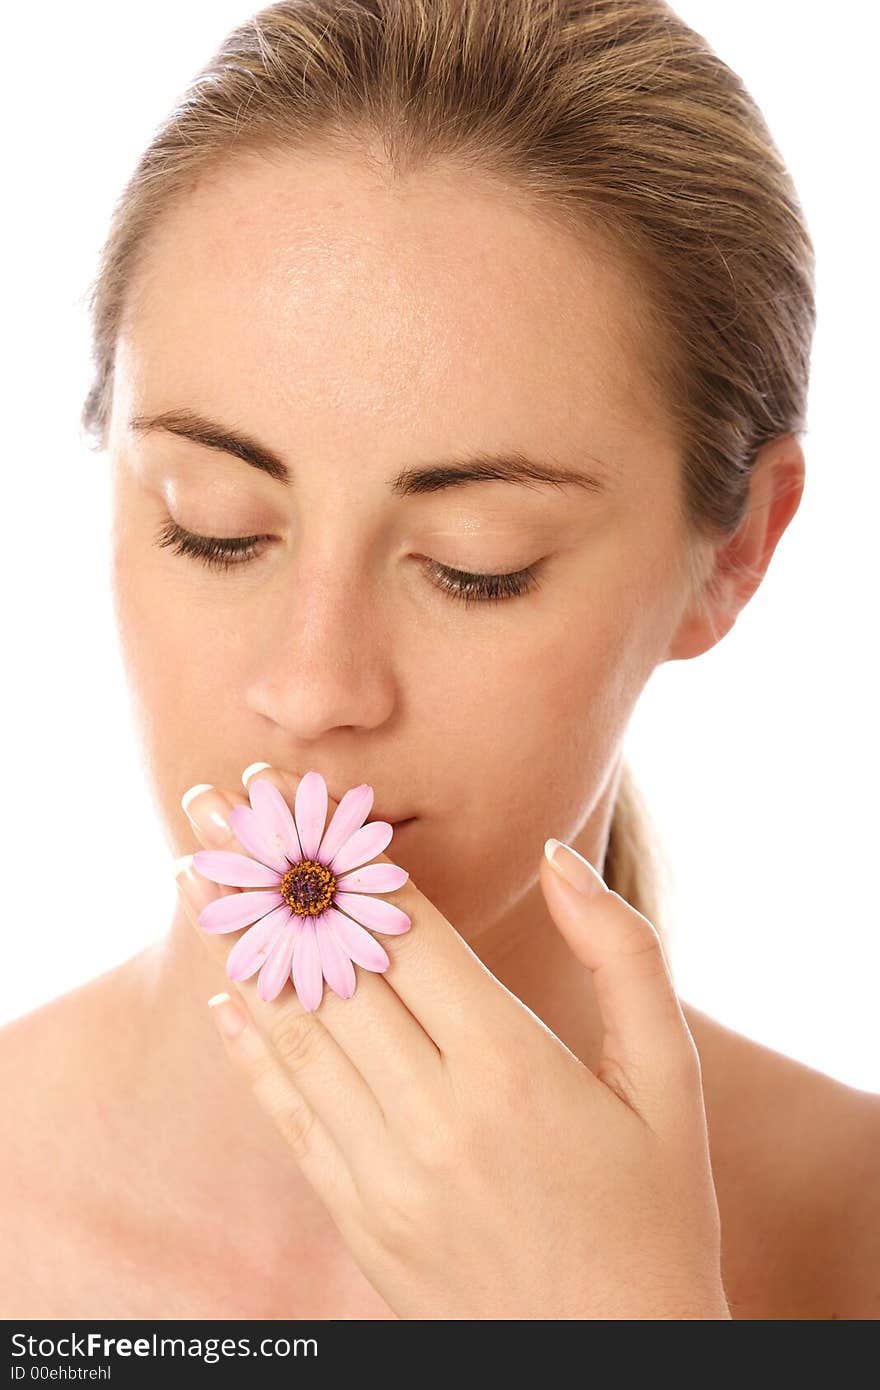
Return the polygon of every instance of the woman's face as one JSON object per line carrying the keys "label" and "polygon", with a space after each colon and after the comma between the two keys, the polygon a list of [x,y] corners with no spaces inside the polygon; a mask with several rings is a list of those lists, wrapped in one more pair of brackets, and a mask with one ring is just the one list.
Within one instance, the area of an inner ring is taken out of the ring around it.
{"label": "woman's face", "polygon": [[[205,185],[164,222],[145,262],[118,350],[110,439],[114,492],[113,582],[123,653],[153,786],[174,854],[194,847],[179,797],[194,782],[239,788],[241,770],[258,759],[301,774],[316,767],[335,797],[364,780],[375,787],[374,817],[414,817],[386,851],[471,940],[534,887],[545,837],[573,840],[584,830],[617,766],[624,729],[649,674],[668,655],[683,604],[677,456],[660,403],[651,394],[636,288],[610,263],[463,174],[424,174],[392,190],[351,160],[293,159],[244,165]],[[263,537],[226,570],[175,550],[172,528],[216,538]],[[536,579],[508,598],[462,600],[452,571],[493,575],[530,569]],[[488,474],[516,460],[594,476],[594,482],[526,483]],[[209,430],[250,440],[251,457],[176,432],[199,416]],[[254,465],[260,451],[282,462],[287,481]],[[482,481],[455,476],[477,454],[487,466]]]}

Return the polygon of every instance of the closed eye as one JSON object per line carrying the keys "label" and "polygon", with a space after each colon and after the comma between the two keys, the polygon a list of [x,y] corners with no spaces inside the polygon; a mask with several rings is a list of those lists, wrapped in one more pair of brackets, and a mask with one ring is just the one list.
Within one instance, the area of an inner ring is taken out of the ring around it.
{"label": "closed eye", "polygon": [[540,584],[535,565],[519,571],[497,574],[471,573],[452,569],[430,560],[427,566],[434,576],[433,583],[452,597],[465,602],[485,602],[498,601],[521,596],[537,588]]}
{"label": "closed eye", "polygon": [[169,518],[160,530],[156,538],[156,544],[160,547],[170,547],[175,554],[190,556],[199,560],[208,567],[226,571],[239,565],[247,564],[263,552],[261,543],[273,539],[269,536],[219,538],[200,535],[187,531]]}
{"label": "closed eye", "polygon": [[[170,518],[159,529],[155,542],[158,546],[171,548],[173,553],[197,559],[208,568],[225,571],[252,563],[265,552],[265,544],[272,541],[274,537],[262,535],[222,538],[205,536],[187,531]],[[450,597],[465,603],[502,601],[523,595],[539,587],[540,581],[535,565],[516,571],[497,574],[460,571],[427,559],[424,563],[432,576],[431,583]]]}

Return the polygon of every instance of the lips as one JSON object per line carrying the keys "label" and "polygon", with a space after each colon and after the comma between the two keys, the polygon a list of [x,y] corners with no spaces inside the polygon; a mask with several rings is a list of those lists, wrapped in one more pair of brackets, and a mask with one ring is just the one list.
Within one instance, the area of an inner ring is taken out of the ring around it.
{"label": "lips", "polygon": [[[384,821],[390,823],[395,829],[408,823],[414,817],[410,815],[392,815],[385,813],[374,806],[371,809],[367,818],[367,823],[379,821]],[[335,797],[332,798],[338,803],[341,798]],[[329,795],[333,796],[332,791]]]}
{"label": "lips", "polygon": [[[404,814],[394,816],[385,813],[372,806],[367,819],[367,823],[378,821],[385,821],[389,823],[396,829],[406,824],[411,820],[415,819],[414,815]],[[342,797],[336,794],[327,783],[329,795],[338,805]],[[305,774],[299,774],[300,778]]]}

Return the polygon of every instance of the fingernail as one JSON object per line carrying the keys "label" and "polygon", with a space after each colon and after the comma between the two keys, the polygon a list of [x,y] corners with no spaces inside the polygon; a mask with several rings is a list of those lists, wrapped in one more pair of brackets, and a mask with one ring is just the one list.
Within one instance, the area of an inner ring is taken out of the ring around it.
{"label": "fingernail", "polygon": [[234,1039],[243,1031],[247,1021],[237,1005],[227,993],[220,992],[207,1001],[219,1032],[227,1038]]}
{"label": "fingernail", "polygon": [[555,870],[575,888],[587,896],[609,891],[600,874],[586,859],[570,846],[553,838],[549,838],[544,845],[545,856]]}
{"label": "fingernail", "polygon": [[271,765],[265,762],[254,762],[243,771],[241,779],[242,783],[246,791],[249,777],[253,776],[258,771],[268,769]]}
{"label": "fingernail", "polygon": [[231,838],[232,832],[225,801],[211,784],[196,784],[188,789],[181,798],[181,806],[196,833],[210,845],[220,848]]}
{"label": "fingernail", "polygon": [[211,889],[209,884],[197,874],[193,867],[193,854],[187,854],[174,861],[172,869],[179,891],[197,921],[201,909],[211,900]]}

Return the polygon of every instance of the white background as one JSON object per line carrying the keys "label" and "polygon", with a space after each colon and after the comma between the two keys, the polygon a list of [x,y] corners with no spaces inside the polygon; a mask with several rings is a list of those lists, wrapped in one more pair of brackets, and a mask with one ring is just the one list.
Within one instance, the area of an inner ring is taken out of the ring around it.
{"label": "white background", "polygon": [[[856,1086],[880,1091],[876,998],[880,976],[880,919],[877,907],[877,531],[880,501],[874,408],[877,392],[876,157],[874,4],[805,3],[801,0],[686,0],[675,7],[741,76],[757,100],[794,176],[817,249],[819,315],[807,436],[807,483],[800,510],[776,551],[766,579],[726,639],[703,657],[658,668],[630,726],[629,753],[674,871],[676,976],[681,995],[736,1029]],[[227,30],[250,12],[229,0],[154,0],[148,10],[102,0],[8,7],[4,17],[5,154],[6,210],[2,225],[7,329],[3,552],[7,665],[2,688],[7,817],[0,1021],[17,1016],[117,963],[166,930],[174,902],[170,854],[147,792],[124,686],[108,589],[106,460],[89,452],[79,436],[79,411],[91,377],[83,300],[115,199],[154,127]]]}

